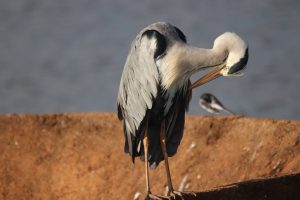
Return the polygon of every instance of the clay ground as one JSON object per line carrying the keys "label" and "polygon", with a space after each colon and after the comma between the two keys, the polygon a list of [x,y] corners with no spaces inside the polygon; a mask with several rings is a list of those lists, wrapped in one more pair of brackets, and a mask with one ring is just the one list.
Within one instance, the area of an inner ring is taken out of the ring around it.
{"label": "clay ground", "polygon": [[[129,156],[123,153],[123,138],[122,127],[115,114],[111,113],[68,113],[70,114],[44,115],[6,115],[0,116],[0,199],[14,200],[19,199],[78,199],[82,200],[117,199],[133,199],[135,192],[145,193],[144,165],[138,158],[134,166]],[[264,119],[251,119],[239,116],[233,117],[196,117],[188,116],[186,122],[185,133],[178,152],[175,157],[170,159],[170,165],[176,190],[182,181],[183,177],[187,176],[184,190],[201,191],[208,190],[214,187],[251,179],[276,176],[292,173],[300,172],[300,121]],[[163,162],[159,167],[150,173],[151,177],[152,192],[161,194],[165,192],[166,181]]]}

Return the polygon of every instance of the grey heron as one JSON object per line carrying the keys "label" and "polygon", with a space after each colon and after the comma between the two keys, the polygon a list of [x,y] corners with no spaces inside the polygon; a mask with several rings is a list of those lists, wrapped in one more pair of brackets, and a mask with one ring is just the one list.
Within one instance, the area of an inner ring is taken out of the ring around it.
{"label": "grey heron", "polygon": [[213,95],[209,93],[205,93],[200,96],[199,103],[202,108],[208,112],[215,114],[219,114],[222,111],[224,111],[230,114],[235,115],[232,111],[228,109]]}
{"label": "grey heron", "polygon": [[[179,145],[182,138],[185,120],[185,113],[188,109],[193,89],[203,84],[220,76],[233,76],[239,74],[242,69],[246,66],[248,58],[248,46],[239,36],[234,33],[227,32],[216,38],[212,49],[199,48],[188,45],[184,33],[177,27],[165,22],[158,22],[148,26],[140,31],[132,43],[125,64],[120,82],[119,90],[117,100],[118,117],[123,123],[123,128],[125,140],[124,150],[131,156],[133,163],[136,157],[140,157],[145,163],[145,169],[147,197],[152,198],[160,199],[159,196],[151,194],[149,175],[149,167],[154,168],[164,159],[166,169],[167,181],[169,191],[168,196],[175,196],[178,194],[173,187],[169,168],[168,157],[173,156],[177,151]],[[193,84],[192,85],[190,79],[191,75],[203,69],[212,68],[214,69]]]}

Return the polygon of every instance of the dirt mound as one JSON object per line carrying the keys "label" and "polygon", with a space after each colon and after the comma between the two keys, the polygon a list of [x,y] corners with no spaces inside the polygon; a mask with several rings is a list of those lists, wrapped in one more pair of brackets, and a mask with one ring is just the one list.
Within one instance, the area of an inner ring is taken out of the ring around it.
{"label": "dirt mound", "polygon": [[[138,160],[134,166],[129,156],[123,153],[123,138],[122,127],[115,114],[107,113],[73,113],[75,114],[41,115],[6,115],[0,116],[0,199],[73,199],[132,199],[136,192],[145,193],[145,181],[143,163]],[[292,173],[300,172],[300,121],[264,119],[251,119],[239,116],[235,117],[196,117],[188,116],[186,122],[185,133],[177,154],[169,160],[175,188],[178,188],[184,177],[186,182],[184,186],[184,190],[201,191],[208,190],[214,187],[252,179],[277,176]],[[163,162],[156,170],[150,171],[152,192],[161,194],[165,192],[166,181]]]}

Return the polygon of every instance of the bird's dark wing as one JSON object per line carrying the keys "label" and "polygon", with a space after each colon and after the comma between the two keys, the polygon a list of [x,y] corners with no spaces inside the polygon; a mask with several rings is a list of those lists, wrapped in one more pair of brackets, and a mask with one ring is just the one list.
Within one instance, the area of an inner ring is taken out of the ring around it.
{"label": "bird's dark wing", "polygon": [[188,111],[189,103],[191,99],[192,95],[192,90],[187,89],[191,86],[190,80],[188,84],[188,85],[179,90],[175,96],[174,103],[172,107],[167,115],[166,119],[166,123],[167,131],[166,129],[167,145],[167,150],[168,156],[173,156],[177,151],[177,149],[181,141],[183,135],[185,120],[185,112]]}
{"label": "bird's dark wing", "polygon": [[152,30],[147,30],[142,32],[141,32],[133,42],[125,64],[120,84],[117,101],[118,111],[118,116],[121,121],[123,118],[125,139],[125,151],[129,153],[133,158],[139,154],[141,146],[141,139],[144,126],[143,127],[148,110],[152,108],[153,102],[153,98],[155,98],[157,94],[157,90],[159,79],[159,75],[155,60],[159,56],[164,52],[166,44],[164,37],[158,31]]}
{"label": "bird's dark wing", "polygon": [[[179,90],[177,92],[174,96],[171,107],[166,115],[165,119],[166,133],[166,138],[167,152],[168,156],[173,156],[177,151],[179,145],[183,136],[184,127],[185,119],[185,113],[188,109],[189,104],[192,95],[192,91],[188,89],[191,84],[189,80],[188,84]],[[159,133],[161,124],[152,124],[152,127],[149,126],[149,133],[157,133],[155,134],[150,134],[149,137],[150,141],[149,150],[150,159],[149,162],[150,168],[156,168],[160,162],[164,159],[162,151],[160,145]]]}

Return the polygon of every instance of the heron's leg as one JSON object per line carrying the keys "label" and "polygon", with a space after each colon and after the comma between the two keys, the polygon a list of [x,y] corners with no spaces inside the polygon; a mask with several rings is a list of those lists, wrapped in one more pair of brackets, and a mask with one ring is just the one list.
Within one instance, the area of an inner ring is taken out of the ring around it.
{"label": "heron's leg", "polygon": [[169,193],[172,193],[174,191],[172,183],[170,171],[169,167],[168,158],[166,147],[166,143],[165,128],[165,120],[163,120],[161,124],[160,137],[160,141],[161,147],[163,154],[165,162],[166,173],[167,175],[167,180]]}
{"label": "heron's leg", "polygon": [[146,186],[147,194],[150,194],[151,193],[150,188],[149,172],[148,161],[148,139],[147,126],[144,134],[143,142],[144,150],[145,161],[145,165],[146,181]]}
{"label": "heron's leg", "polygon": [[147,127],[146,125],[146,129],[144,134],[143,143],[144,148],[145,164],[146,181],[146,186],[147,194],[146,199],[163,200],[163,198],[157,195],[155,195],[151,194],[150,185],[149,167],[148,156],[148,145],[149,147]]}
{"label": "heron's leg", "polygon": [[[180,196],[182,200],[183,198],[183,192],[175,191],[172,184],[171,176],[169,167],[168,158],[166,147],[166,143],[165,126],[165,120],[163,120],[161,124],[160,136],[160,140],[162,151],[164,156],[166,172],[167,176],[168,188],[168,193],[169,199],[172,198],[176,199],[176,197]],[[186,192],[184,193],[190,194],[194,196],[196,196],[197,195],[193,192]]]}

